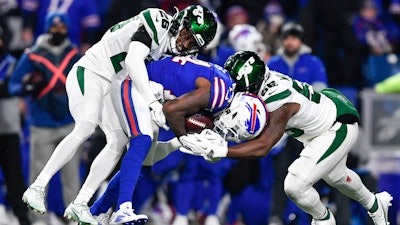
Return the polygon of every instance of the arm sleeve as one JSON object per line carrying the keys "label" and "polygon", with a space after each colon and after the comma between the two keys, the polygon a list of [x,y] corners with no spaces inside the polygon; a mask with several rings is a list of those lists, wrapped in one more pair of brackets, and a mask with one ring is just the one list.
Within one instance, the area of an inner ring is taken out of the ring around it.
{"label": "arm sleeve", "polygon": [[141,26],[140,26],[136,32],[132,35],[131,40],[132,41],[138,41],[144,44],[150,49],[151,49],[151,44],[152,40],[150,36],[143,25]]}
{"label": "arm sleeve", "polygon": [[150,52],[150,48],[144,44],[138,41],[132,41],[129,46],[129,50],[125,60],[125,66],[131,79],[134,86],[140,92],[144,98],[147,104],[149,105],[153,102],[157,101],[151,90],[150,85],[148,73],[146,69],[145,63],[144,61]]}

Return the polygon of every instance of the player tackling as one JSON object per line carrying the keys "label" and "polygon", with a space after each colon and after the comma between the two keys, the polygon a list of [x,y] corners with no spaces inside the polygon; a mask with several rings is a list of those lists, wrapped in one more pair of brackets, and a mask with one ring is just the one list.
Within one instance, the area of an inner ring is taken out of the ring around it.
{"label": "player tackling", "polygon": [[[76,63],[69,73],[66,84],[69,101],[69,108],[75,121],[75,126],[73,130],[56,148],[48,162],[34,182],[28,187],[23,196],[23,201],[36,211],[40,213],[46,213],[45,200],[45,189],[51,178],[65,163],[69,161],[83,142],[94,133],[96,126],[100,125],[107,138],[107,144],[92,164],[89,175],[77,197],[65,210],[64,217],[90,224],[98,224],[91,216],[87,203],[100,184],[111,172],[121,155],[127,139],[116,118],[109,93],[111,84],[120,70],[126,69],[134,87],[142,95],[145,106],[151,110],[151,119],[159,126],[167,129],[165,117],[161,105],[154,96],[150,87],[145,61],[157,60],[164,57],[166,53],[177,55],[194,54],[204,47],[214,38],[216,31],[216,22],[214,17],[208,9],[200,5],[193,5],[172,16],[160,9],[152,8],[144,10],[136,16],[112,26],[103,36],[101,40],[86,51],[85,55]],[[146,140],[148,145],[152,141]]]}
{"label": "player tackling", "polygon": [[291,200],[304,211],[312,216],[312,224],[319,225],[336,225],[335,219],[331,211],[324,206],[317,191],[313,188],[314,184],[321,179],[350,198],[358,202],[367,210],[375,225],[388,225],[388,209],[391,204],[392,196],[385,191],[375,194],[368,190],[357,174],[346,166],[347,155],[357,138],[359,115],[357,111],[347,98],[335,89],[325,89],[320,92],[314,91],[311,85],[292,79],[285,75],[269,70],[261,59],[253,52],[243,51],[233,55],[225,62],[225,67],[236,82],[238,91],[247,91],[258,94],[265,102],[267,106],[269,119],[265,129],[256,139],[233,146],[227,147],[227,143],[197,136],[189,136],[188,138],[197,139],[197,145],[184,149],[185,152],[190,151],[194,154],[213,158],[224,157],[236,158],[251,157],[262,157],[267,155],[271,149],[278,141],[285,132],[302,142],[305,146],[300,155],[290,166],[285,180],[284,187],[286,193]]}

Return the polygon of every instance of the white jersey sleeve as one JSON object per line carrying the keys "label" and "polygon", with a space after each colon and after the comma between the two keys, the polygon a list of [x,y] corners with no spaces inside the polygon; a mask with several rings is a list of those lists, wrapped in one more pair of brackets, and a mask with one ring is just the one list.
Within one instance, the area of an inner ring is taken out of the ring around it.
{"label": "white jersey sleeve", "polygon": [[[160,9],[152,8],[143,11],[138,15],[114,25],[103,35],[102,39],[90,48],[77,64],[94,72],[110,81],[112,80],[116,73],[125,68],[125,60],[133,34],[137,31],[140,26],[144,26],[152,39],[150,51],[148,58],[154,60],[160,59],[167,52],[170,41],[170,37],[168,33],[169,27],[172,19],[173,18]],[[136,51],[133,49],[129,51]]]}
{"label": "white jersey sleeve", "polygon": [[296,103],[300,105],[299,111],[291,118],[289,120],[286,127],[286,133],[294,137],[303,142],[305,142],[326,131],[332,126],[336,119],[337,110],[335,105],[332,100],[320,93],[313,90],[312,86],[306,83],[295,80],[285,75],[272,71],[271,71],[268,79],[264,81],[258,94],[266,103],[268,111],[273,112],[287,103]]}
{"label": "white jersey sleeve", "polygon": [[146,30],[152,39],[151,50],[149,54],[152,60],[157,60],[161,58],[165,53],[167,51],[170,44],[170,35],[168,34],[170,26],[172,22],[172,17],[164,11],[160,9],[154,8],[150,8],[141,12],[138,16],[142,22]]}

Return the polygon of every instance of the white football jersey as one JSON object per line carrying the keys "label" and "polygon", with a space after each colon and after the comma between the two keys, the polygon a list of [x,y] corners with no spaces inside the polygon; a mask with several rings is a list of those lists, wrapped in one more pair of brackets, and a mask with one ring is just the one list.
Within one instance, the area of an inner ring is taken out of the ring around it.
{"label": "white football jersey", "polygon": [[333,101],[324,95],[318,92],[313,90],[312,86],[306,83],[295,80],[287,76],[274,71],[270,71],[270,75],[268,79],[264,81],[258,94],[266,103],[268,111],[272,112],[287,103],[296,103],[300,104],[300,109],[288,122],[286,128],[286,133],[302,142],[306,142],[328,130],[332,126],[336,119],[337,110]]}
{"label": "white football jersey", "polygon": [[[102,39],[88,50],[78,63],[78,65],[82,66],[102,76],[110,81],[112,80],[113,76],[125,67],[125,60],[131,39],[132,36],[142,24],[152,39],[150,53],[148,57],[149,59],[156,60],[160,59],[166,52],[170,43],[170,36],[168,33],[169,28],[172,21],[172,17],[160,9],[155,8],[151,8],[143,11],[136,16],[121,22],[113,26],[103,35]],[[135,49],[131,49],[131,51],[135,51]]]}

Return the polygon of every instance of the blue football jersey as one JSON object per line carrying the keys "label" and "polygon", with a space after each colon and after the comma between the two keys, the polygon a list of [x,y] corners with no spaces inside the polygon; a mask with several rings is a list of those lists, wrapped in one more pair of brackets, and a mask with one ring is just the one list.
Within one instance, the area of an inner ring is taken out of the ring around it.
{"label": "blue football jersey", "polygon": [[154,81],[163,85],[165,95],[172,95],[165,98],[173,99],[196,89],[196,79],[200,77],[204,78],[210,81],[211,85],[209,104],[207,110],[215,114],[228,106],[234,95],[234,89],[235,83],[230,77],[228,71],[217,65],[189,57],[167,57],[166,59],[151,62],[146,65],[150,80]]}

